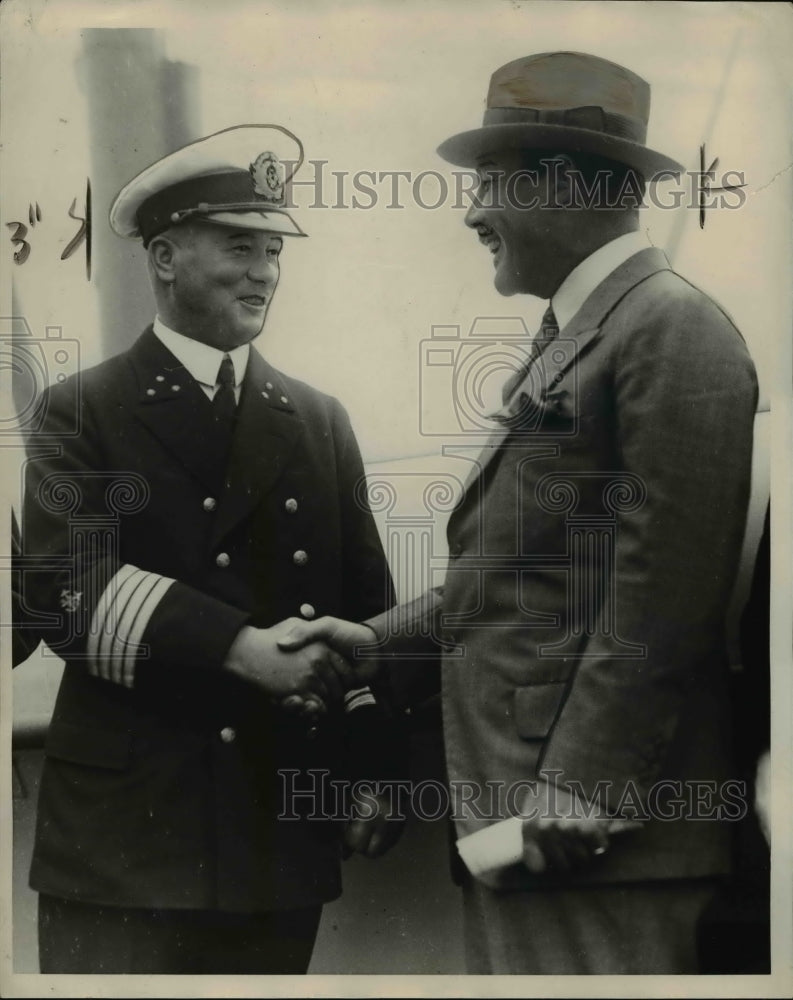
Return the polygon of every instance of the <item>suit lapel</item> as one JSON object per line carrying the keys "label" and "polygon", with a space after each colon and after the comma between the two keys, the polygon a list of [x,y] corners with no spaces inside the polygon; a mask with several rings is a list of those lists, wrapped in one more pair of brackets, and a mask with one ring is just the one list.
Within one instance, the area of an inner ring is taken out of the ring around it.
{"label": "suit lapel", "polygon": [[[541,379],[528,379],[529,393],[536,406],[545,407],[548,392],[600,336],[603,324],[618,303],[637,284],[661,270],[670,269],[665,253],[656,248],[648,247],[629,258],[597,286],[562,332],[558,343],[551,343],[542,356]],[[464,483],[460,504],[465,499],[471,488],[500,450],[512,430],[507,427],[498,427],[491,435],[471,469]]]}
{"label": "suit lapel", "polygon": [[618,267],[594,289],[562,332],[562,339],[574,338],[579,342],[576,358],[582,353],[583,345],[589,342],[600,329],[608,316],[629,291],[642,281],[661,270],[668,270],[670,266],[664,252],[652,246],[638,252]]}
{"label": "suit lapel", "polygon": [[252,348],[240,398],[226,474],[226,487],[220,495],[210,542],[214,545],[252,511],[276,482],[294,454],[296,442],[303,429],[303,424],[296,412],[282,377]]}

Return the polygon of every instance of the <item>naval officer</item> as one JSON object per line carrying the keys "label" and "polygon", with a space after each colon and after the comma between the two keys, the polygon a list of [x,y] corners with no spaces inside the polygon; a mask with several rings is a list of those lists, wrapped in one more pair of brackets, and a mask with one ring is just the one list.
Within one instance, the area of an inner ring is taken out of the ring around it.
{"label": "naval officer", "polygon": [[119,236],[143,241],[157,316],[128,350],[45,391],[45,425],[29,443],[25,515],[25,555],[61,558],[62,570],[27,574],[24,593],[28,607],[50,616],[44,639],[66,664],[46,744],[30,883],[39,893],[40,971],[126,973],[301,973],[307,969],[323,904],[341,893],[339,856],[346,847],[373,856],[387,848],[399,831],[379,812],[347,821],[306,797],[286,802],[285,789],[339,778],[381,777],[392,753],[388,717],[370,690],[354,687],[348,666],[320,643],[299,654],[283,654],[274,643],[283,622],[327,613],[360,620],[383,610],[393,600],[390,579],[371,513],[361,501],[362,460],[347,415],[337,401],[274,369],[254,347],[278,284],[283,245],[305,235],[285,208],[285,187],[303,151],[294,136],[277,126],[239,126],[200,140],[151,165],[127,184],[111,206],[110,225]]}

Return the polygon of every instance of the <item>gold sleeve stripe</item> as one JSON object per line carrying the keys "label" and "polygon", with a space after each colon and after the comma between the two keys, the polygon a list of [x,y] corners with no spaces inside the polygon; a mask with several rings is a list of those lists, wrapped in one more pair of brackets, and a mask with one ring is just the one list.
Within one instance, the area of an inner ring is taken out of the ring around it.
{"label": "gold sleeve stripe", "polygon": [[100,664],[101,660],[109,651],[115,629],[115,610],[120,592],[128,581],[141,571],[129,564],[125,564],[116,573],[109,582],[96,604],[92,618],[86,650],[90,672],[96,676],[104,676]]}
{"label": "gold sleeve stripe", "polygon": [[89,673],[128,687],[134,686],[135,663],[146,627],[157,605],[174,580],[125,564],[115,575],[101,596],[94,613],[87,650],[89,658]]}
{"label": "gold sleeve stripe", "polygon": [[144,632],[153,613],[165,593],[175,581],[169,578],[149,574],[149,578],[154,577],[153,581],[142,601],[139,605],[129,629],[127,637],[127,649],[123,662],[123,671],[120,679],[123,684],[130,688],[134,686],[135,668],[137,655],[141,645]]}
{"label": "gold sleeve stripe", "polygon": [[344,697],[344,702],[345,712],[351,712],[365,705],[372,705],[376,704],[376,700],[369,687],[351,690],[346,693]]}

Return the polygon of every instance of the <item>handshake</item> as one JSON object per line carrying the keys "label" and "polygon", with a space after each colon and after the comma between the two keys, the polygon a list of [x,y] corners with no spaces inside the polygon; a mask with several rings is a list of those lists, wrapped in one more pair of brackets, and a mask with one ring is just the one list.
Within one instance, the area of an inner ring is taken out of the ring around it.
{"label": "handshake", "polygon": [[376,659],[356,661],[356,648],[375,642],[374,632],[367,626],[330,617],[324,617],[311,622],[295,618],[287,619],[270,628],[243,627],[230,647],[223,668],[255,685],[286,711],[314,722],[331,707],[342,704],[347,691],[365,686],[377,673]]}

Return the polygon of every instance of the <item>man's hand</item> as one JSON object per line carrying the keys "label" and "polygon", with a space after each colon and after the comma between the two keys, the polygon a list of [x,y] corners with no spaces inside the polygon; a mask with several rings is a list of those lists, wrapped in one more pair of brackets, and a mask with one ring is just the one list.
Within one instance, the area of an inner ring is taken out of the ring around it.
{"label": "man's hand", "polygon": [[566,872],[591,863],[594,858],[605,853],[610,844],[610,834],[640,827],[641,823],[616,820],[605,817],[588,817],[574,796],[559,787],[541,783],[536,791],[524,804],[520,814],[526,817],[522,826],[523,848],[523,864],[533,873],[552,871]]}
{"label": "man's hand", "polygon": [[258,686],[272,698],[284,704],[288,710],[315,715],[331,705],[341,704],[346,690],[357,685],[358,681],[352,669],[340,655],[320,642],[308,640],[306,644],[288,653],[279,648],[278,637],[283,636],[298,619],[290,619],[272,628],[262,630],[247,625],[241,629],[229,650],[223,668]]}
{"label": "man's hand", "polygon": [[350,622],[329,616],[325,616],[314,621],[308,622],[297,619],[291,629],[278,638],[278,648],[285,652],[301,650],[309,644],[319,642],[325,643],[350,663],[354,664],[354,682],[349,687],[364,686],[376,677],[379,662],[374,658],[356,658],[357,648],[375,643],[376,637],[374,631],[364,624]]}
{"label": "man's hand", "polygon": [[349,820],[344,833],[343,845],[345,857],[355,852],[360,853],[370,858],[379,857],[392,847],[398,840],[402,833],[405,821],[403,817],[398,818],[394,816],[388,818],[391,813],[391,802],[388,796],[377,794],[367,795],[365,803],[353,804],[353,818]]}

